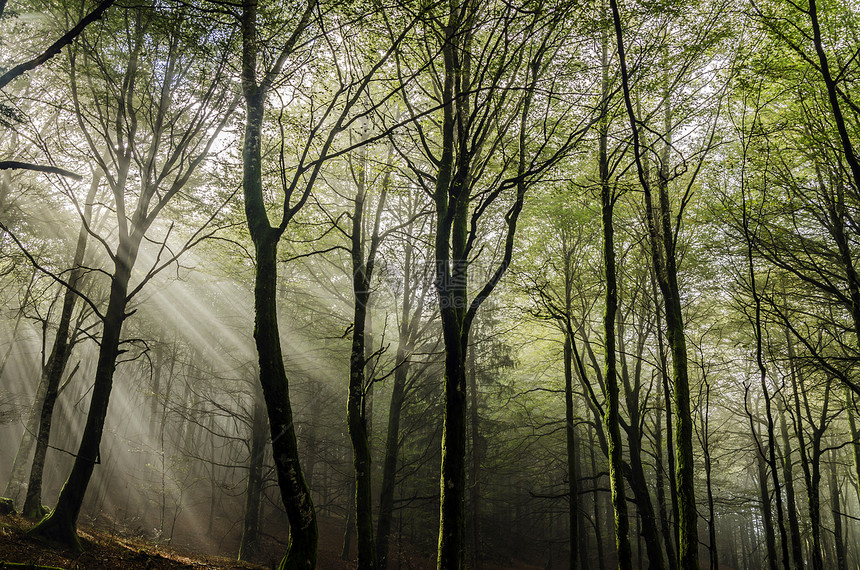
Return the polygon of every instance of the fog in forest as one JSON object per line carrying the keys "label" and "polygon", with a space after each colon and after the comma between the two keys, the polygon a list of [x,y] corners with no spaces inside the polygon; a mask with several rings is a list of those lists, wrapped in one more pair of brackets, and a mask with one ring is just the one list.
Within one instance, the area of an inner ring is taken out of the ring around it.
{"label": "fog in forest", "polygon": [[519,1],[385,2],[159,0],[155,2],[22,0],[0,6],[0,561],[81,568],[102,556],[99,568],[333,568],[543,569],[854,568],[860,566],[860,375],[860,67],[857,5],[836,0],[780,2]]}

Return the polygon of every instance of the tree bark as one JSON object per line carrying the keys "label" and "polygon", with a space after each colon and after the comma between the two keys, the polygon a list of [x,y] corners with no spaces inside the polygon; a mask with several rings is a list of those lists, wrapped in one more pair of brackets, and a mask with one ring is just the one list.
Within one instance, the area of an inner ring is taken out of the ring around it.
{"label": "tree bark", "polygon": [[688,363],[682,310],[677,279],[674,236],[671,228],[667,181],[662,172],[658,189],[660,224],[656,222],[650,182],[644,174],[639,136],[639,129],[632,101],[623,40],[622,26],[617,0],[610,0],[621,70],[622,89],[633,138],[634,155],[640,182],[644,195],[646,220],[651,243],[652,257],[656,279],[663,297],[666,320],[666,334],[672,357],[675,418],[677,422],[676,439],[677,488],[678,492],[679,567],[685,570],[698,570],[698,519],[694,483],[693,426],[690,402]]}
{"label": "tree bark", "polygon": [[578,561],[585,547],[580,538],[580,528],[579,519],[580,515],[579,480],[575,426],[575,420],[573,399],[572,340],[565,332],[564,356],[566,445],[567,457],[569,505],[568,509],[569,525],[569,570],[576,570]]}
{"label": "tree bark", "polygon": [[111,281],[109,304],[103,320],[104,325],[90,405],[84,430],[71,472],[62,488],[55,507],[51,513],[29,531],[32,534],[64,545],[78,551],[83,551],[76,532],[76,524],[86,490],[95,465],[101,462],[100,446],[119,349],[121,330],[126,317],[127,295],[131,269],[135,261],[142,235],[136,238],[127,238],[121,241],[116,255],[114,272]]}
{"label": "tree bark", "polygon": [[802,542],[800,532],[795,495],[791,445],[786,419],[787,411],[783,407],[780,411],[780,426],[783,443],[783,479],[785,487],[789,531],[791,542],[791,558],[793,570],[802,570],[803,566]]}
{"label": "tree bark", "polygon": [[22,511],[25,517],[33,519],[41,519],[43,515],[41,491],[43,470],[49,442],[54,407],[59,393],[60,384],[69,358],[72,346],[71,336],[71,321],[77,298],[75,291],[78,287],[82,276],[80,267],[83,262],[88,240],[87,228],[92,218],[92,208],[101,178],[100,171],[95,171],[85,203],[84,220],[79,232],[68,281],[69,286],[65,288],[61,313],[51,353],[44,368],[42,382],[46,382],[46,389],[40,414],[39,431],[36,440],[36,447],[31,468],[26,498]]}
{"label": "tree bark", "polygon": [[616,339],[615,323],[618,304],[614,241],[613,215],[614,199],[610,186],[604,183],[601,188],[603,240],[603,257],[605,288],[604,337],[604,378],[606,394],[606,405],[603,419],[608,436],[608,448],[611,497],[614,514],[615,537],[619,568],[623,570],[630,570],[632,566],[632,554],[629,536],[629,522],[627,512],[623,471],[622,443],[620,429],[619,398],[618,378],[615,347]]}
{"label": "tree bark", "polygon": [[760,501],[762,513],[763,527],[765,534],[767,554],[767,559],[770,570],[777,570],[778,563],[771,502],[767,482],[767,476],[765,460],[761,453],[757,453],[757,467],[759,490]]}
{"label": "tree bark", "polygon": [[353,450],[353,462],[356,485],[356,496],[355,500],[358,555],[358,569],[363,570],[376,570],[377,565],[376,546],[373,535],[372,507],[371,462],[367,421],[365,410],[366,401],[365,358],[365,331],[370,293],[368,264],[372,267],[372,259],[365,265],[361,246],[362,234],[363,191],[359,190],[353,220],[352,250],[353,266],[354,306],[352,344],[349,377],[349,391],[347,407],[347,423]]}
{"label": "tree bark", "polygon": [[470,500],[471,505],[472,533],[472,562],[474,570],[481,570],[482,565],[481,538],[481,488],[480,484],[481,474],[482,444],[479,430],[480,424],[478,410],[477,364],[474,344],[469,353],[469,404],[472,454]]}
{"label": "tree bark", "polygon": [[290,536],[287,552],[279,564],[279,570],[296,570],[316,567],[318,535],[316,515],[311,496],[300,465],[295,427],[289,392],[289,383],[283,360],[277,312],[277,252],[279,240],[288,225],[290,213],[285,206],[284,219],[276,228],[270,225],[263,192],[261,142],[265,101],[269,86],[309,20],[315,2],[310,2],[276,64],[259,85],[256,79],[257,57],[257,0],[245,0],[242,5],[241,21],[242,33],[242,85],[246,108],[246,120],[242,152],[243,168],[243,189],[246,219],[255,250],[256,269],[254,290],[255,316],[254,338],[258,355],[260,379],[266,405],[279,488],[290,525]]}
{"label": "tree bark", "polygon": [[834,540],[836,555],[837,570],[847,570],[847,564],[845,544],[843,533],[839,486],[835,451],[831,450],[830,455],[831,459],[829,473],[829,477],[830,505],[834,523]]}
{"label": "tree bark", "polygon": [[243,521],[243,529],[237,559],[247,561],[253,559],[259,547],[260,519],[260,508],[262,492],[262,474],[264,454],[267,441],[267,425],[266,410],[262,395],[258,393],[259,388],[252,390],[254,402],[252,415],[248,482],[246,490],[245,513]]}

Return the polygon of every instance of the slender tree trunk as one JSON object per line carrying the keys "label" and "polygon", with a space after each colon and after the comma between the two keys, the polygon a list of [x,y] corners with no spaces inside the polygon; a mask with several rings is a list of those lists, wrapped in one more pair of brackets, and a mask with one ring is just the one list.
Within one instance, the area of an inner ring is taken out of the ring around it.
{"label": "slender tree trunk", "polygon": [[847,570],[847,564],[846,551],[843,533],[839,486],[835,451],[831,450],[830,456],[829,483],[831,510],[834,523],[834,540],[836,555],[837,570]]}
{"label": "slender tree trunk", "polygon": [[356,486],[354,476],[350,484],[350,491],[347,509],[347,517],[345,521],[344,532],[342,543],[341,560],[349,560],[351,557],[351,550],[352,538],[356,531],[356,525],[355,520],[356,512],[355,503],[356,493],[355,488]]}
{"label": "slender tree trunk", "polygon": [[676,570],[677,563],[672,546],[672,541],[673,531],[670,530],[669,517],[666,504],[664,470],[663,456],[662,413],[663,409],[659,404],[656,408],[656,415],[654,431],[656,491],[657,495],[658,511],[660,522],[660,530],[663,537],[664,546],[666,547],[668,563],[670,570]]}
{"label": "slender tree trunk", "polygon": [[691,409],[687,353],[682,310],[677,277],[674,236],[672,230],[668,196],[667,181],[662,174],[658,186],[661,217],[659,227],[654,217],[650,180],[645,177],[642,162],[638,125],[632,102],[622,32],[622,26],[617,0],[610,0],[620,62],[623,92],[633,138],[634,151],[640,183],[644,193],[646,218],[651,243],[652,257],[655,273],[664,301],[667,337],[672,357],[674,392],[674,407],[677,424],[676,434],[679,547],[679,567],[685,570],[698,570],[698,519],[694,483],[693,428]]}
{"label": "slender tree trunk", "polygon": [[246,492],[245,512],[242,535],[238,553],[238,559],[247,561],[253,559],[259,547],[260,517],[260,507],[262,495],[262,476],[263,462],[267,437],[267,424],[265,403],[257,385],[252,391],[254,400],[250,448],[249,467],[249,474]]}
{"label": "slender tree trunk", "polygon": [[783,442],[783,479],[785,487],[788,521],[791,543],[792,570],[802,570],[803,565],[802,542],[800,532],[794,487],[791,445],[786,419],[787,410],[783,408],[780,412],[780,426]]}
{"label": "slender tree trunk", "polygon": [[68,279],[69,287],[65,288],[60,318],[52,350],[43,371],[43,378],[39,383],[46,382],[46,389],[40,414],[39,428],[34,456],[31,468],[26,498],[22,511],[25,518],[40,519],[43,515],[41,490],[44,465],[49,443],[54,407],[59,393],[60,385],[72,349],[71,330],[72,314],[76,306],[77,294],[73,291],[78,288],[82,274],[80,266],[83,262],[88,240],[87,226],[91,222],[93,205],[101,179],[100,170],[93,177],[85,203],[84,214],[84,221],[80,229],[72,262],[72,270]]}
{"label": "slender tree trunk", "polygon": [[394,496],[399,450],[400,426],[400,419],[402,408],[405,398],[405,387],[409,369],[406,360],[405,344],[401,341],[398,345],[394,381],[389,409],[388,423],[380,498],[380,503],[377,527],[377,556],[380,570],[385,570],[388,563],[389,546],[393,515]]}
{"label": "slender tree trunk", "polygon": [[[797,373],[796,357],[790,333],[786,330],[787,349],[795,412],[797,420],[795,427],[802,468],[804,475],[812,537],[811,553],[813,570],[823,570],[824,564],[822,555],[820,534],[821,528],[819,486],[820,482],[820,447],[824,426],[815,426],[810,413],[806,413],[807,421],[813,424],[811,438],[807,445],[803,424],[803,409],[809,412],[808,400],[805,392],[802,393],[804,404],[801,408],[801,390],[800,383]],[[826,417],[830,390],[829,381],[826,387],[822,412],[822,416]]]}
{"label": "slender tree trunk", "polygon": [[813,561],[813,566],[814,570],[823,570],[824,564],[822,553],[820,502],[819,488],[821,480],[820,467],[820,459],[819,446],[816,442],[817,438],[813,437],[813,448],[811,451],[809,460],[811,473],[811,487],[807,489],[807,495],[812,539]]}
{"label": "slender tree trunk", "polygon": [[778,566],[775,535],[774,536],[773,517],[770,496],[767,484],[767,476],[765,458],[758,452],[757,457],[758,478],[760,501],[762,513],[763,526],[765,534],[767,551],[767,559],[770,570],[776,570]]}
{"label": "slender tree trunk", "polygon": [[483,452],[480,434],[480,423],[478,410],[477,368],[474,344],[468,355],[469,365],[469,403],[470,427],[472,438],[472,444],[471,487],[470,491],[472,543],[472,562],[474,570],[481,570],[482,565],[481,538],[481,518],[482,514],[481,503],[481,461]]}
{"label": "slender tree trunk", "polygon": [[76,534],[76,523],[95,464],[101,463],[100,446],[119,349],[121,330],[126,317],[127,295],[131,269],[136,258],[140,238],[126,238],[120,242],[115,261],[115,269],[111,281],[109,302],[103,321],[103,331],[89,410],[84,430],[72,470],[61,491],[54,510],[28,532],[34,535],[63,544],[78,551],[83,550]]}
{"label": "slender tree trunk", "polygon": [[[655,313],[658,355],[660,368],[658,372],[661,381],[660,386],[662,399],[665,404],[666,422],[666,433],[665,438],[669,488],[672,511],[672,520],[677,520],[678,514],[678,500],[676,480],[675,457],[673,439],[672,406],[672,399],[668,376],[668,362],[663,334],[662,310],[658,298],[656,279],[652,268],[650,273],[651,287]],[[666,528],[663,529],[670,570],[677,570],[678,559],[675,553],[674,545],[678,543],[678,525],[671,525],[671,532]],[[667,528],[669,526],[669,518],[664,506],[662,506]],[[662,430],[662,425],[658,423],[656,432]],[[662,456],[658,458],[658,462],[662,461]]]}
{"label": "slender tree trunk", "polygon": [[290,541],[287,552],[278,567],[284,570],[315,568],[318,534],[315,511],[310,493],[301,470],[298,454],[298,446],[289,395],[289,388],[281,349],[276,306],[277,273],[276,266],[277,240],[269,231],[267,236],[256,240],[255,323],[254,336],[259,357],[260,379],[266,403],[272,442],[272,446],[280,490],[290,524]]}
{"label": "slender tree trunk", "polygon": [[577,453],[573,399],[572,340],[569,336],[565,333],[564,356],[566,441],[568,476],[568,492],[570,497],[568,510],[569,524],[569,547],[570,551],[569,566],[570,570],[576,570],[578,558],[585,546],[580,540],[579,517],[580,504],[579,495]]}
{"label": "slender tree trunk", "polygon": [[[389,410],[388,423],[383,470],[377,531],[377,556],[380,570],[386,570],[388,561],[390,537],[393,519],[396,478],[400,445],[400,418],[405,397],[407,380],[410,368],[409,357],[413,327],[418,323],[409,320],[411,311],[410,290],[408,283],[404,290],[404,298],[401,316],[402,316],[395,362],[394,380]],[[411,275],[411,264],[412,256],[411,246],[407,248],[405,271],[405,275]]]}
{"label": "slender tree trunk", "polygon": [[347,405],[347,423],[353,450],[353,462],[356,487],[356,522],[358,553],[358,569],[363,570],[377,570],[376,545],[373,535],[372,506],[371,462],[366,411],[366,380],[365,376],[366,358],[365,334],[368,317],[368,306],[370,298],[370,281],[373,261],[372,256],[375,248],[371,246],[371,257],[365,263],[362,242],[365,190],[360,179],[353,216],[352,238],[352,257],[354,304],[352,344],[349,378],[349,393]]}
{"label": "slender tree trunk", "polygon": [[593,513],[594,521],[595,539],[597,551],[598,565],[599,570],[605,570],[605,557],[603,539],[601,528],[602,526],[602,518],[600,515],[600,507],[598,481],[595,447],[597,447],[593,432],[589,426],[589,438],[590,462],[592,478]]}
{"label": "slender tree trunk", "polygon": [[[300,465],[297,440],[289,392],[289,383],[283,360],[277,312],[277,250],[279,241],[295,210],[285,209],[281,223],[275,228],[270,224],[263,191],[261,145],[265,100],[277,68],[270,70],[259,85],[256,80],[258,48],[257,41],[257,0],[245,0],[242,4],[241,20],[242,36],[242,86],[246,107],[246,120],[242,152],[243,168],[243,189],[246,219],[255,250],[256,269],[254,290],[255,310],[254,337],[259,360],[260,381],[266,404],[277,476],[283,502],[290,524],[290,539],[286,554],[279,564],[281,570],[315,569],[317,557],[318,529],[312,498]],[[282,53],[281,64],[309,20],[315,2],[309,2],[295,32]]]}
{"label": "slender tree trunk", "polygon": [[604,377],[607,399],[604,418],[608,439],[609,468],[611,495],[614,513],[614,526],[619,568],[623,570],[630,570],[632,566],[632,554],[629,536],[629,522],[627,512],[623,474],[622,442],[620,431],[619,395],[615,348],[615,322],[618,303],[614,244],[613,215],[614,198],[608,185],[604,185],[602,189],[603,257],[606,285],[604,323]]}
{"label": "slender tree trunk", "polygon": [[710,570],[717,570],[719,567],[719,561],[716,537],[716,521],[712,481],[712,462],[709,435],[710,397],[710,383],[705,378],[705,407],[704,411],[701,415],[702,437],[701,435],[704,460],[708,509],[709,551]]}
{"label": "slender tree trunk", "polygon": [[[635,499],[639,516],[637,520],[638,525],[637,536],[641,535],[645,542],[650,569],[655,570],[664,568],[660,536],[652,500],[642,458],[642,440],[640,406],[641,366],[645,341],[644,334],[640,334],[635,355],[637,365],[634,371],[632,385],[627,358],[627,350],[624,339],[625,335],[624,323],[619,314],[617,319],[618,351],[621,368],[621,380],[625,389],[625,400],[629,422],[625,427],[630,453],[629,467],[625,467],[625,475],[630,483]],[[637,539],[637,546],[641,547],[641,542]],[[642,558],[640,553],[640,566]]]}

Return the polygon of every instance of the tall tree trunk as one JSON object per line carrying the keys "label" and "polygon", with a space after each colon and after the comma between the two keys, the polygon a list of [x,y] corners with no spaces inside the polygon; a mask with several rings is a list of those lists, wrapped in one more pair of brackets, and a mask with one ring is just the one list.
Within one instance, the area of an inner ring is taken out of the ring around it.
{"label": "tall tree trunk", "polygon": [[77,298],[76,290],[81,280],[82,274],[80,267],[83,262],[88,240],[88,227],[92,218],[92,208],[101,178],[101,171],[95,171],[86,199],[83,222],[79,232],[68,281],[69,286],[65,288],[60,317],[52,350],[43,370],[43,380],[39,383],[46,382],[46,389],[40,414],[39,427],[34,456],[31,468],[26,498],[22,511],[25,518],[40,519],[43,515],[41,491],[43,470],[49,442],[54,408],[59,393],[60,385],[70,354],[72,345],[71,332],[71,321]]}
{"label": "tall tree trunk", "polygon": [[[629,421],[625,427],[630,453],[629,468],[625,468],[625,474],[628,479],[635,498],[639,516],[637,520],[641,535],[645,542],[650,568],[655,570],[664,568],[660,536],[655,513],[642,458],[642,439],[640,406],[641,377],[645,335],[640,331],[635,354],[636,363],[632,385],[627,358],[627,349],[625,345],[625,332],[623,321],[619,314],[617,321],[618,343],[618,352],[621,365],[621,379],[625,389],[625,400]],[[637,544],[641,548],[641,541]],[[640,565],[642,559],[640,554]]]}
{"label": "tall tree trunk", "polygon": [[385,570],[388,562],[389,544],[393,518],[394,495],[399,451],[400,425],[400,418],[405,396],[406,379],[408,375],[408,364],[405,359],[405,346],[399,343],[396,359],[394,381],[389,409],[388,426],[386,437],[385,455],[383,469],[379,512],[377,526],[377,551],[378,563],[380,570]]}
{"label": "tall tree trunk", "polygon": [[677,563],[672,546],[672,542],[673,532],[670,528],[670,522],[666,504],[663,453],[664,453],[663,444],[662,406],[658,405],[656,408],[656,414],[654,432],[655,456],[656,494],[657,492],[658,513],[660,521],[660,529],[666,549],[669,568],[671,570],[676,570]]}
{"label": "tall tree trunk", "polygon": [[[569,505],[568,509],[569,525],[569,566],[570,570],[577,570],[577,561],[585,548],[585,544],[580,539],[579,513],[580,509],[579,488],[578,482],[579,478],[578,467],[572,380],[573,376],[572,363],[573,356],[571,343],[574,341],[565,332],[564,357],[566,445],[567,457]],[[580,561],[581,567],[586,567]]]}
{"label": "tall tree trunk", "polygon": [[437,566],[438,570],[458,570],[465,567],[465,509],[466,405],[465,361],[468,343],[468,328],[464,328],[467,298],[467,263],[466,254],[468,199],[467,172],[459,172],[456,181],[454,176],[455,126],[455,84],[468,80],[470,70],[461,68],[456,46],[469,44],[470,28],[462,25],[456,10],[451,11],[442,52],[445,72],[443,86],[442,154],[439,163],[434,198],[438,228],[435,237],[436,281],[445,351],[443,389],[444,405],[440,491],[440,521]]}
{"label": "tall tree trunk", "polygon": [[[254,336],[259,362],[260,381],[266,405],[277,477],[282,499],[290,524],[290,538],[286,553],[279,565],[279,570],[293,570],[315,568],[317,559],[318,527],[311,494],[301,469],[294,421],[289,392],[289,383],[283,360],[277,312],[277,252],[279,240],[296,210],[285,207],[281,223],[275,227],[270,224],[263,193],[261,143],[265,101],[272,81],[309,21],[315,2],[309,2],[275,65],[258,85],[256,77],[258,49],[257,40],[257,0],[244,0],[240,19],[242,30],[242,86],[246,107],[246,120],[242,152],[243,168],[243,189],[246,219],[255,250],[256,269],[254,290],[255,318]],[[288,194],[285,204],[290,203]]]}
{"label": "tall tree trunk", "polygon": [[710,566],[711,570],[717,570],[719,567],[719,561],[716,534],[716,521],[713,490],[712,483],[712,462],[709,435],[710,399],[710,383],[705,378],[705,408],[701,415],[702,439],[708,508],[709,554]]}
{"label": "tall tree trunk", "polygon": [[[417,284],[421,273],[414,260],[414,243],[408,239],[404,246],[402,303],[400,309],[400,318],[397,347],[395,355],[393,382],[388,418],[377,529],[377,557],[380,570],[385,570],[388,565],[390,536],[393,522],[394,500],[400,443],[400,418],[406,395],[407,382],[410,370],[410,358],[421,321],[421,313],[429,284]],[[415,213],[415,202],[410,199],[407,214],[411,219]],[[407,235],[413,235],[412,219],[404,229]]]}
{"label": "tall tree trunk", "polygon": [[255,321],[254,336],[259,357],[260,380],[266,403],[272,442],[272,446],[280,490],[290,524],[290,540],[287,552],[278,567],[284,570],[314,568],[316,563],[318,533],[315,512],[310,492],[302,473],[298,455],[297,439],[289,395],[289,388],[281,348],[276,305],[277,271],[276,267],[277,239],[268,231],[266,236],[256,240]]}
{"label": "tall tree trunk", "polygon": [[658,189],[660,224],[656,222],[650,182],[645,175],[639,137],[639,129],[632,101],[623,39],[621,18],[616,0],[610,0],[620,63],[623,93],[633,139],[634,154],[640,183],[644,193],[646,219],[651,243],[652,257],[656,278],[664,300],[667,338],[672,357],[675,418],[677,422],[676,441],[677,487],[678,491],[679,567],[685,570],[698,570],[698,520],[694,483],[693,427],[690,401],[688,363],[682,309],[677,278],[674,235],[672,229],[667,180],[661,170]]}
{"label": "tall tree trunk", "polygon": [[264,454],[267,441],[267,424],[265,403],[257,385],[251,388],[254,400],[251,435],[249,465],[249,475],[246,491],[245,510],[241,540],[238,553],[238,559],[247,561],[253,559],[259,547],[260,521],[260,509],[262,494],[262,473]]}
{"label": "tall tree trunk", "polygon": [[[765,534],[767,553],[767,559],[770,570],[776,570],[778,566],[775,535],[774,533],[772,509],[771,501],[767,483],[767,476],[765,459],[761,453],[757,453],[757,468],[760,500],[762,515],[763,527]],[[758,437],[754,433],[753,437]]]}
{"label": "tall tree trunk", "polygon": [[605,289],[604,338],[604,378],[606,393],[606,404],[604,418],[608,439],[609,470],[611,495],[614,513],[615,534],[619,568],[623,570],[630,570],[632,566],[632,554],[629,536],[629,523],[627,511],[623,473],[622,443],[620,430],[619,393],[615,346],[616,338],[615,323],[618,304],[613,221],[613,210],[615,198],[608,184],[603,184],[601,188],[603,239],[603,257]]}
{"label": "tall tree trunk", "polygon": [[127,315],[126,311],[128,288],[131,270],[136,258],[141,237],[122,239],[115,258],[115,267],[111,282],[109,301],[103,321],[103,329],[90,405],[84,430],[71,472],[62,488],[55,509],[28,532],[34,535],[63,544],[77,551],[82,550],[76,531],[76,523],[95,464],[101,463],[100,446],[119,349],[121,330]]}
{"label": "tall tree trunk", "polygon": [[477,373],[475,349],[474,344],[468,355],[469,365],[468,379],[469,383],[469,407],[472,454],[470,500],[471,507],[472,555],[472,565],[475,570],[481,570],[482,565],[481,538],[481,517],[482,513],[481,504],[481,461],[483,452],[479,428]]}
{"label": "tall tree trunk", "polygon": [[[813,570],[823,570],[824,566],[821,547],[821,525],[819,489],[821,476],[820,471],[821,437],[823,433],[823,426],[816,426],[809,412],[808,400],[804,391],[803,395],[804,405],[801,409],[801,394],[797,374],[793,344],[789,338],[788,345],[789,363],[797,422],[796,426],[796,435],[798,439],[801,464],[806,484],[806,490],[812,539],[811,552]],[[812,425],[810,441],[806,444],[803,425],[803,408],[807,411],[807,419]],[[824,405],[822,415],[826,417],[829,394],[829,381],[825,391]]]}
{"label": "tall tree trunk", "polygon": [[787,410],[780,406],[780,427],[783,443],[783,479],[785,487],[787,511],[791,544],[792,570],[802,570],[803,566],[802,542],[800,532],[795,495],[791,445],[786,419]]}
{"label": "tall tree trunk", "polygon": [[831,510],[834,523],[834,540],[836,555],[837,570],[847,570],[847,562],[845,545],[842,524],[842,516],[840,505],[840,496],[835,449],[831,451],[830,456],[829,483]]}
{"label": "tall tree trunk", "polygon": [[601,528],[602,526],[602,518],[600,515],[600,491],[598,487],[598,473],[597,469],[595,448],[597,447],[592,429],[589,426],[589,437],[590,463],[593,489],[592,493],[593,499],[593,510],[595,537],[599,570],[605,570],[605,557],[603,539]]}
{"label": "tall tree trunk", "polygon": [[[653,268],[651,268],[650,274],[651,288],[654,305],[659,366],[660,389],[665,408],[666,417],[665,428],[666,455],[668,468],[668,477],[671,505],[672,520],[677,520],[678,514],[678,498],[676,481],[675,457],[673,440],[672,399],[668,375],[668,362],[663,334],[662,310],[658,297],[658,291]],[[678,559],[675,553],[674,545],[678,543],[678,527],[673,523],[669,532],[669,517],[665,510],[664,503],[660,502],[662,510],[661,517],[666,522],[663,530],[666,549],[670,570],[677,570]],[[658,422],[656,431],[660,432],[664,427]],[[662,482],[662,476],[658,484],[658,493]],[[662,462],[662,454],[658,459],[658,463]]]}
{"label": "tall tree trunk", "polygon": [[[363,164],[359,168],[359,178],[352,220],[351,248],[354,302],[352,344],[349,375],[349,392],[347,406],[347,424],[353,451],[353,462],[356,487],[356,521],[358,556],[358,569],[363,570],[376,570],[377,565],[376,544],[373,537],[371,467],[371,461],[366,410],[367,400],[366,395],[367,385],[365,376],[367,347],[365,335],[369,314],[370,286],[378,233],[374,232],[367,262],[364,258],[363,235],[364,206],[366,195]],[[384,204],[384,194],[380,202]]]}

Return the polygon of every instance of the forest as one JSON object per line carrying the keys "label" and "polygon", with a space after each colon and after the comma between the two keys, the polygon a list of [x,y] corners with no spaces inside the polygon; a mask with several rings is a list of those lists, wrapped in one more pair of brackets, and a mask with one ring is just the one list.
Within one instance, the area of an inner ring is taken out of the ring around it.
{"label": "forest", "polygon": [[66,567],[88,568],[96,531],[141,547],[120,568],[160,568],[146,553],[176,549],[248,563],[241,568],[666,569],[848,570],[860,562],[860,153],[860,4],[835,0],[0,0],[0,513],[0,562],[42,564],[57,558],[11,559],[10,544],[67,553]]}

